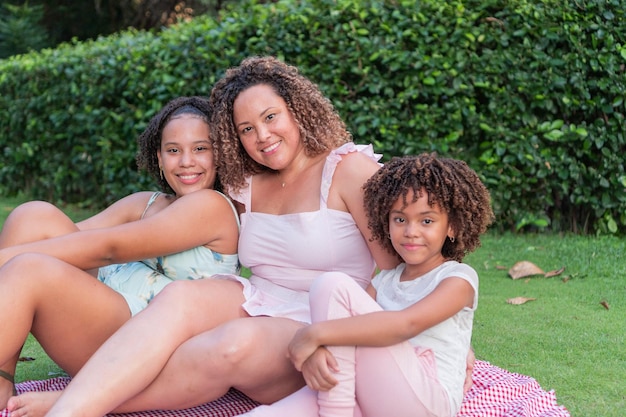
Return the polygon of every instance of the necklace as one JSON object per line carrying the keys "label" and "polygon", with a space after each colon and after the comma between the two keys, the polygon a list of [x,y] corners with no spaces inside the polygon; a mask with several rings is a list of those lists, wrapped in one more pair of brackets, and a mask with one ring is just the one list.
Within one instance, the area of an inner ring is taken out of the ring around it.
{"label": "necklace", "polygon": [[305,174],[310,168],[318,163],[320,159],[304,158],[297,162],[293,163],[289,173],[286,175],[289,177],[286,182],[282,177],[286,173],[284,172],[276,171],[277,179],[281,186],[281,188],[285,188],[288,182],[291,184],[298,182],[298,178]]}

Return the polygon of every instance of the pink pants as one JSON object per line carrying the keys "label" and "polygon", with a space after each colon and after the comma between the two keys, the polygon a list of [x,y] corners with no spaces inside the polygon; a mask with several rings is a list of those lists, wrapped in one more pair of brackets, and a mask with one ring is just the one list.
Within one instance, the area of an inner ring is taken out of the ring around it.
{"label": "pink pants", "polygon": [[[331,391],[315,393],[306,387],[288,397],[269,406],[259,407],[244,415],[258,417],[281,416],[318,417],[377,417],[392,416],[396,417],[451,416],[447,392],[437,380],[435,358],[431,350],[412,347],[407,341],[390,347],[334,346],[328,347],[337,360],[340,370],[335,376],[339,382]],[[316,322],[353,316],[381,310],[380,306],[349,276],[338,272],[328,272],[317,278],[312,285],[310,295],[312,321]]]}

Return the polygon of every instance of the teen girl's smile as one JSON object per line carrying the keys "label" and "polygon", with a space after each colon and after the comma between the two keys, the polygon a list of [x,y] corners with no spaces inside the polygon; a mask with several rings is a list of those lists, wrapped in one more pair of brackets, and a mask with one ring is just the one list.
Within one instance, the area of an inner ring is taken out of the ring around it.
{"label": "teen girl's smile", "polygon": [[185,114],[171,120],[163,127],[161,146],[157,154],[163,174],[177,196],[184,195],[202,189],[213,188],[216,176],[216,171],[212,146],[209,140],[209,127],[207,123],[197,116]]}
{"label": "teen girl's smile", "polygon": [[436,204],[431,207],[428,203],[428,194],[424,192],[416,201],[411,203],[414,194],[411,190],[407,196],[407,201],[411,202],[403,208],[403,199],[399,198],[392,206],[389,215],[389,234],[393,247],[405,261],[406,265],[402,280],[414,279],[424,274],[445,261],[441,251],[447,236],[452,235],[447,213],[443,212]]}
{"label": "teen girl's smile", "polygon": [[240,93],[233,103],[233,116],[235,127],[244,148],[255,161],[274,170],[281,170],[289,166],[298,155],[303,154],[303,147],[298,126],[292,114],[284,101],[274,90],[270,85],[260,84],[248,88]]}

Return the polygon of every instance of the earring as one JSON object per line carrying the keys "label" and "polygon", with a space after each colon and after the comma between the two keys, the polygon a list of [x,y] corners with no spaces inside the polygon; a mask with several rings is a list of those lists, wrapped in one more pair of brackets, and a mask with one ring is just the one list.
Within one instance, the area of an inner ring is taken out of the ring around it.
{"label": "earring", "polygon": [[161,167],[159,167],[160,169],[160,176],[163,181],[164,177],[163,171]]}
{"label": "earring", "polygon": [[449,237],[450,242],[453,243],[455,242],[455,237]]}

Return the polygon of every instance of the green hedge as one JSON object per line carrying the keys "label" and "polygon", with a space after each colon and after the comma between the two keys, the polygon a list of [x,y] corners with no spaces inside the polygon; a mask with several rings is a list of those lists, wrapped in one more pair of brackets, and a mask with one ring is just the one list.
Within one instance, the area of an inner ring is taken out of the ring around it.
{"label": "green hedge", "polygon": [[555,231],[622,233],[626,231],[626,175],[623,162],[626,145],[624,120],[626,87],[626,14],[619,0],[557,1],[416,1],[304,0],[258,5],[248,0],[222,14],[218,22],[205,17],[156,33],[131,31],[90,42],[73,44],[0,62],[0,107],[9,110],[0,115],[0,147],[3,151],[0,182],[3,194],[23,190],[37,198],[102,206],[134,190],[153,186],[145,176],[136,172],[134,161],[135,138],[162,103],[178,95],[206,94],[225,69],[252,54],[272,54],[294,64],[321,86],[345,119],[358,143],[371,143],[387,157],[429,151],[464,159],[482,175],[492,194],[499,228],[522,230],[547,227]]}

